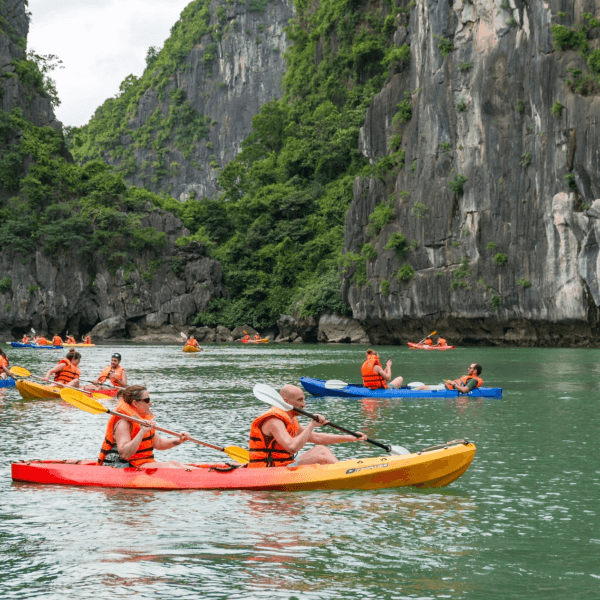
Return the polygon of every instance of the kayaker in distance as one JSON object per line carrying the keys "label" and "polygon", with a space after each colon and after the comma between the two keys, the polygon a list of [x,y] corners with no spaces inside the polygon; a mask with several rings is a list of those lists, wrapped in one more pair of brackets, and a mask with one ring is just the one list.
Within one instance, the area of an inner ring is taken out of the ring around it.
{"label": "kayaker in distance", "polygon": [[247,334],[242,338],[241,339],[242,342],[249,342],[251,338],[249,334],[245,333]]}
{"label": "kayaker in distance", "polygon": [[371,389],[389,388],[398,389],[402,386],[403,377],[399,376],[392,381],[391,369],[392,363],[391,358],[387,361],[385,370],[383,369],[376,352],[369,348],[366,352],[366,359],[361,368],[361,372],[364,387]]}
{"label": "kayaker in distance", "polygon": [[82,343],[87,345],[91,345],[92,344],[92,340],[89,334],[84,337],[83,338]]}
{"label": "kayaker in distance", "polygon": [[108,379],[114,387],[127,387],[127,375],[125,369],[120,365],[122,356],[118,353],[114,353],[111,357],[111,362],[110,366],[105,367],[98,378],[93,381],[94,387],[90,386],[90,389],[103,389],[100,385]]}
{"label": "kayaker in distance", "polygon": [[262,339],[259,334],[255,334],[253,339],[256,341],[258,341],[262,340]]}
{"label": "kayaker in distance", "polygon": [[439,336],[435,344],[434,343],[434,347],[443,347],[447,346],[447,340]]}
{"label": "kayaker in distance", "polygon": [[433,341],[428,336],[423,343],[423,344],[427,346],[431,346],[433,345]]}
{"label": "kayaker in distance", "polygon": [[4,351],[0,348],[0,378],[5,379],[9,377],[13,379],[15,378],[10,371],[10,367],[8,358]]}
{"label": "kayaker in distance", "polygon": [[24,334],[22,338],[22,339],[21,343],[25,344],[29,344],[30,342],[29,338],[28,338],[27,334]]}
{"label": "kayaker in distance", "polygon": [[53,337],[52,344],[56,346],[61,346],[63,345],[63,341],[61,337],[58,335],[54,335]]}
{"label": "kayaker in distance", "polygon": [[75,344],[77,343],[75,338],[71,335],[67,335],[66,342],[66,344]]}
{"label": "kayaker in distance", "polygon": [[79,388],[79,377],[81,373],[78,367],[81,359],[81,354],[72,350],[70,350],[64,359],[61,360],[56,366],[49,370],[44,378],[45,381],[50,381],[50,376],[54,373],[54,381],[69,387]]}
{"label": "kayaker in distance", "polygon": [[98,465],[118,467],[138,467],[150,463],[152,467],[183,468],[193,468],[188,465],[173,461],[169,462],[157,462],[154,457],[153,450],[167,450],[177,446],[191,438],[188,432],[181,432],[178,439],[174,438],[170,439],[160,437],[153,428],[154,422],[154,416],[150,408],[152,403],[148,391],[144,385],[128,386],[123,393],[123,397],[116,408],[116,412],[147,421],[147,425],[142,425],[114,416],[109,419],[104,440],[98,459]]}
{"label": "kayaker in distance", "polygon": [[48,345],[48,340],[42,335],[39,336],[36,341],[37,345]]}
{"label": "kayaker in distance", "polygon": [[201,350],[200,344],[192,334],[190,334],[188,339],[185,344],[187,346],[191,346],[196,348],[199,350]]}
{"label": "kayaker in distance", "polygon": [[[332,464],[337,462],[337,458],[325,445],[344,442],[366,441],[366,435],[360,432],[360,437],[313,432],[314,428],[320,425],[324,425],[328,422],[322,415],[315,415],[320,421],[311,420],[307,427],[302,427],[294,415],[294,410],[286,411],[281,408],[274,407],[253,421],[251,426],[249,447],[250,459],[248,467],[253,468],[278,467],[287,465]],[[279,392],[284,401],[297,408],[302,409],[306,406],[304,394],[301,389],[293,385],[286,385]],[[319,444],[306,452],[298,459],[294,461],[296,455],[308,442]]]}
{"label": "kayaker in distance", "polygon": [[462,393],[467,393],[476,388],[481,387],[483,380],[479,377],[482,371],[482,367],[479,363],[474,363],[469,366],[467,375],[452,381],[444,380],[444,383],[437,386],[428,386],[426,385],[414,388],[418,390],[445,389],[451,390],[454,389]]}

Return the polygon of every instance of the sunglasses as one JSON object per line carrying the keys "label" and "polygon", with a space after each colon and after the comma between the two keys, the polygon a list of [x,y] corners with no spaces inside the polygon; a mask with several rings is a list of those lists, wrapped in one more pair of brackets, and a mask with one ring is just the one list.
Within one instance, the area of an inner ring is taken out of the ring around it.
{"label": "sunglasses", "polygon": [[148,403],[150,402],[150,397],[146,398],[136,399],[138,401]]}

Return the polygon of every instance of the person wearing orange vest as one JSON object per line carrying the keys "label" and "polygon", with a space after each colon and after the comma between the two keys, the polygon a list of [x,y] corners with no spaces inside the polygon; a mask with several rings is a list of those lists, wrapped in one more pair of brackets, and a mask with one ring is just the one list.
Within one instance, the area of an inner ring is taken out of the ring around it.
{"label": "person wearing orange vest", "polygon": [[111,363],[109,367],[104,368],[99,377],[93,381],[94,386],[98,386],[103,383],[108,379],[114,387],[127,387],[127,377],[126,372],[120,364],[121,360],[121,355],[118,353],[114,353],[111,357]]}
{"label": "person wearing orange vest", "polygon": [[39,345],[49,345],[48,342],[48,340],[42,335],[38,337],[36,343]]}
{"label": "person wearing orange vest", "polygon": [[5,379],[8,377],[14,379],[14,377],[10,370],[10,366],[7,355],[5,353],[1,348],[0,351],[0,378]]}
{"label": "person wearing orange vest", "polygon": [[53,337],[52,344],[56,346],[61,346],[63,345],[63,341],[61,337],[58,335],[54,335]]}
{"label": "person wearing orange vest", "polygon": [[482,371],[482,365],[474,363],[469,366],[467,375],[453,381],[445,380],[443,384],[430,386],[426,385],[414,388],[418,390],[442,390],[446,389],[451,390],[456,390],[461,393],[467,393],[479,387],[483,384],[483,380],[479,377]]}
{"label": "person wearing orange vest", "polygon": [[428,346],[432,346],[433,344],[432,340],[430,338],[426,338],[424,342],[423,343]]}
{"label": "person wearing orange vest", "polygon": [[[316,426],[327,424],[327,420],[321,415],[314,415],[319,421],[313,420],[305,427],[300,425],[292,410],[286,411],[276,406],[254,420],[251,426],[249,448],[250,459],[248,468],[278,467],[287,465],[332,464],[337,462],[337,458],[325,445],[344,442],[366,441],[366,435],[359,432],[361,437],[313,432]],[[279,392],[284,400],[295,408],[302,409],[306,406],[303,390],[293,385],[286,385]],[[309,442],[318,445],[304,453],[300,458],[296,460],[296,454]]]}
{"label": "person wearing orange vest", "polygon": [[64,343],[69,344],[75,344],[77,343],[75,338],[71,335],[67,335],[66,342]]}
{"label": "person wearing orange vest", "polygon": [[79,388],[79,377],[81,373],[78,367],[82,355],[72,349],[56,366],[49,370],[44,378],[45,381],[49,381],[52,374],[54,374],[54,381],[68,387]]}
{"label": "person wearing orange vest", "polygon": [[439,337],[438,338],[435,345],[435,346],[442,347],[446,346],[447,344],[447,340],[443,338]]}
{"label": "person wearing orange vest", "polygon": [[86,335],[83,339],[82,343],[87,345],[91,345],[92,344],[92,340],[90,336],[88,335]]}
{"label": "person wearing orange vest", "polygon": [[392,381],[391,370],[392,362],[391,358],[387,361],[385,370],[383,369],[378,356],[373,349],[368,349],[366,353],[366,359],[361,368],[361,373],[363,380],[363,386],[372,390],[374,389],[387,388],[399,389],[402,385],[403,377],[399,376]]}
{"label": "person wearing orange vest", "polygon": [[191,346],[201,350],[201,348],[198,341],[197,341],[193,335],[190,335],[188,339],[185,344],[185,346]]}
{"label": "person wearing orange vest", "polygon": [[140,467],[147,465],[152,468],[162,467],[175,468],[191,468],[178,462],[157,462],[154,456],[154,450],[166,450],[177,446],[191,438],[188,432],[179,432],[179,438],[163,438],[156,434],[154,427],[154,416],[150,408],[152,403],[148,391],[144,385],[135,385],[127,387],[116,409],[118,413],[146,421],[144,425],[113,415],[109,420],[97,464],[101,466],[126,467]]}
{"label": "person wearing orange vest", "polygon": [[249,334],[247,334],[240,340],[243,342],[247,343],[251,339]]}
{"label": "person wearing orange vest", "polygon": [[257,341],[260,341],[262,339],[259,334],[255,334],[253,339]]}
{"label": "person wearing orange vest", "polygon": [[29,344],[30,342],[29,338],[28,338],[27,334],[24,334],[22,338],[22,339],[21,343],[25,344]]}

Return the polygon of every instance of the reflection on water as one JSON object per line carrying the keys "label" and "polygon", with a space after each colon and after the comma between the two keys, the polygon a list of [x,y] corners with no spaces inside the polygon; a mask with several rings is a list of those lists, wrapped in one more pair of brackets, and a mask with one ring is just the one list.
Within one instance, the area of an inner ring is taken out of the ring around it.
{"label": "reflection on water", "polygon": [[[107,418],[84,413],[59,401],[21,401],[15,390],[6,390],[0,401],[0,560],[0,588],[6,598],[62,597],[85,598],[356,598],[592,598],[600,577],[600,540],[597,534],[600,470],[597,465],[598,405],[595,392],[600,373],[597,351],[509,349],[460,349],[437,357],[398,348],[381,349],[394,358],[395,370],[413,380],[432,381],[463,374],[465,364],[473,359],[483,364],[486,385],[505,387],[504,399],[388,400],[308,399],[309,407],[342,424],[367,432],[370,437],[415,449],[459,437],[474,440],[479,450],[469,471],[444,490],[329,491],[288,494],[270,492],[113,490],[19,484],[10,482],[10,462],[24,458],[77,458],[97,456]],[[250,422],[266,408],[249,391],[258,380],[278,387],[306,375],[328,379],[356,380],[364,347],[281,346],[253,348],[214,346],[201,355],[186,355],[172,347],[124,347],[120,350],[131,381],[145,381],[152,390],[203,390],[153,396],[158,423],[172,429],[183,428],[212,443],[246,446]],[[169,459],[198,462],[222,460],[222,454],[187,443],[168,453]],[[86,348],[82,365],[86,378],[94,378],[109,359],[111,349]],[[29,351],[9,357],[37,374],[46,371],[57,357]],[[335,446],[337,457],[373,456],[378,450],[362,443]]]}

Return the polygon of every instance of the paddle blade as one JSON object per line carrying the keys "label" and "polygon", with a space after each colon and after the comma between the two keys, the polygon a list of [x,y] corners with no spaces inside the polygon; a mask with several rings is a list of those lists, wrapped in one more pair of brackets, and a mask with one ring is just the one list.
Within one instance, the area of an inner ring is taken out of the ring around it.
{"label": "paddle blade", "polygon": [[409,388],[414,388],[423,386],[425,384],[421,382],[411,382],[407,384],[408,389]]}
{"label": "paddle blade", "polygon": [[241,464],[248,464],[250,459],[249,458],[249,451],[237,446],[229,446],[224,448],[224,452],[232,459],[237,462]]}
{"label": "paddle blade", "polygon": [[400,446],[392,445],[391,447],[390,454],[395,455],[401,455],[412,454],[409,450],[405,448]]}
{"label": "paddle blade", "polygon": [[285,402],[277,390],[266,384],[259,383],[254,386],[253,391],[256,398],[273,406],[279,407],[285,410],[293,410],[293,406]]}
{"label": "paddle blade", "polygon": [[183,339],[187,339],[187,335],[185,333],[181,332],[180,331],[180,335]]}
{"label": "paddle blade", "polygon": [[22,367],[16,366],[14,366],[10,368],[11,373],[19,377],[29,377],[32,373],[26,369]]}
{"label": "paddle blade", "polygon": [[328,389],[336,389],[334,390],[342,389],[348,386],[348,383],[340,380],[329,380],[325,382],[325,388]]}
{"label": "paddle blade", "polygon": [[100,392],[91,392],[91,397],[95,399],[96,400],[101,401],[114,400],[114,398],[110,396],[103,394]]}
{"label": "paddle blade", "polygon": [[79,390],[72,388],[63,388],[60,393],[61,397],[63,400],[81,410],[94,414],[106,413],[109,411],[105,407],[94,399],[88,396]]}

